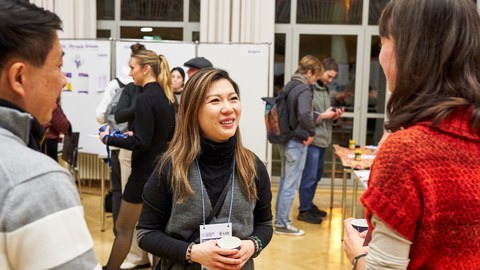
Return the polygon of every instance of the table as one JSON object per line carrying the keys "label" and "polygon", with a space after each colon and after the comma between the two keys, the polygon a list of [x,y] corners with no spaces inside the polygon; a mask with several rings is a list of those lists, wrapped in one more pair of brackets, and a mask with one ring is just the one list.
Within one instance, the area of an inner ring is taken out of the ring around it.
{"label": "table", "polygon": [[[345,219],[346,205],[346,194],[347,174],[351,174],[354,170],[352,169],[358,165],[363,169],[367,169],[371,167],[374,159],[375,148],[370,146],[361,146],[354,149],[350,149],[334,143],[333,148],[332,174],[331,189],[331,209],[333,206],[333,183],[335,178],[336,158],[340,159],[342,164],[343,170],[342,197],[342,238],[343,240],[344,228],[343,220]],[[356,149],[362,151],[362,159],[358,161],[354,159]]]}
{"label": "table", "polygon": [[352,215],[355,219],[356,217],[357,196],[358,188],[358,183],[361,183],[361,186],[366,190],[368,185],[368,181],[370,174],[370,170],[357,170],[359,171],[354,170],[353,173],[354,187],[353,185],[352,211]]}

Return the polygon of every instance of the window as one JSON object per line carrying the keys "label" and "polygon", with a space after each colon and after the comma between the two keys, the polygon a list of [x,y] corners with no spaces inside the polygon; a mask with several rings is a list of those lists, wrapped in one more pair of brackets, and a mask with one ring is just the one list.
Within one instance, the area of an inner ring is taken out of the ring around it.
{"label": "window", "polygon": [[151,28],[154,31],[145,33],[140,31],[141,27],[121,27],[120,39],[121,38],[146,39],[157,40],[174,40],[181,41],[183,36],[183,32],[182,28],[177,28],[155,27]]}
{"label": "window", "polygon": [[108,29],[97,29],[97,38],[110,38],[111,36],[111,31]]}
{"label": "window", "polygon": [[192,22],[200,22],[200,0],[189,0],[189,21]]}
{"label": "window", "polygon": [[121,20],[140,20],[163,21],[183,21],[183,1],[159,0],[122,0],[121,5]]}
{"label": "window", "polygon": [[369,17],[368,22],[369,20],[369,25],[378,25],[378,22],[380,18],[381,13],[385,7],[386,5],[390,0],[370,0],[369,5]]}
{"label": "window", "polygon": [[291,0],[276,0],[275,7],[275,23],[290,23]]}
{"label": "window", "polygon": [[114,20],[115,1],[113,0],[98,0],[96,1],[97,15],[97,20]]}
{"label": "window", "polygon": [[362,14],[363,0],[346,0],[342,1],[334,0],[297,0],[297,23],[310,24],[362,24]]}

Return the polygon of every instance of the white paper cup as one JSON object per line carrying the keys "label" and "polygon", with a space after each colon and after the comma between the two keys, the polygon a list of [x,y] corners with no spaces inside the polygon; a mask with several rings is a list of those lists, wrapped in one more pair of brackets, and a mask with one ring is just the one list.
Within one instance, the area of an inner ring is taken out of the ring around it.
{"label": "white paper cup", "polygon": [[236,249],[240,249],[241,241],[240,239],[234,236],[226,236],[217,240],[217,246],[219,246],[221,248]]}
{"label": "white paper cup", "polygon": [[357,230],[360,232],[364,232],[362,231],[368,230],[368,224],[366,219],[355,219],[351,221],[352,226]]}

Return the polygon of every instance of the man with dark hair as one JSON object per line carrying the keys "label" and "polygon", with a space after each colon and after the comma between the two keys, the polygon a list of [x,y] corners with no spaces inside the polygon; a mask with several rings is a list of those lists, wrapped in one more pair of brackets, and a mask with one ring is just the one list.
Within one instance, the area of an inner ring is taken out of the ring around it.
{"label": "man with dark hair", "polygon": [[44,132],[42,125],[51,119],[56,100],[67,82],[61,70],[63,54],[57,34],[57,30],[61,30],[61,21],[57,15],[24,1],[0,0],[0,148],[2,152],[0,156],[0,232],[3,236],[0,241],[0,269],[100,269],[93,250],[93,242],[83,216],[83,209],[71,175],[56,162],[39,151]]}
{"label": "man with dark hair", "polygon": [[188,67],[187,74],[189,78],[195,74],[195,73],[204,68],[209,68],[213,67],[212,63],[207,59],[203,57],[195,57],[184,63],[184,66]]}

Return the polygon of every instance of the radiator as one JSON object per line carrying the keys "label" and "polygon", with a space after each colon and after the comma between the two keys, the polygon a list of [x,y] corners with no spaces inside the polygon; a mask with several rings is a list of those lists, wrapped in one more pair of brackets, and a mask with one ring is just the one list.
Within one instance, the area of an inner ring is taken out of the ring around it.
{"label": "radiator", "polygon": [[85,180],[101,180],[102,174],[102,170],[106,180],[110,180],[109,166],[101,159],[99,159],[97,154],[79,153],[77,162],[77,166],[79,174],[80,179]]}

